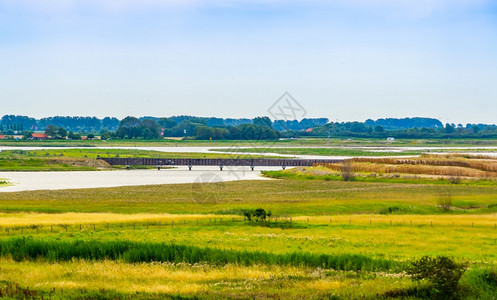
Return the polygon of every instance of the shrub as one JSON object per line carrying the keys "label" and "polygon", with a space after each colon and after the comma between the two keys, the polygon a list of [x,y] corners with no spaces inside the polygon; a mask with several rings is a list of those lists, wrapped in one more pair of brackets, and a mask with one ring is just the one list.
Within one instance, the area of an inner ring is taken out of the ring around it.
{"label": "shrub", "polygon": [[433,258],[428,256],[424,256],[420,260],[414,261],[408,269],[407,273],[412,276],[412,279],[416,281],[426,280],[430,282],[432,287],[432,291],[435,298],[452,299],[456,298],[458,285],[460,279],[467,267],[467,263],[458,263],[448,257],[442,256]]}
{"label": "shrub", "polygon": [[345,160],[342,165],[340,169],[340,175],[344,181],[353,181],[354,179],[354,173],[351,161],[349,160]]}
{"label": "shrub", "polygon": [[453,205],[452,194],[449,190],[446,191],[444,191],[440,192],[438,199],[438,204],[441,209],[448,212]]}
{"label": "shrub", "polygon": [[461,183],[461,178],[458,176],[450,176],[452,177],[448,177],[448,180],[450,184],[457,184]]}
{"label": "shrub", "polygon": [[267,212],[263,209],[261,208],[257,208],[259,209],[251,210],[243,210],[243,214],[249,222],[253,220],[257,222],[265,222],[267,217],[271,217],[272,214],[271,211],[267,211]]}

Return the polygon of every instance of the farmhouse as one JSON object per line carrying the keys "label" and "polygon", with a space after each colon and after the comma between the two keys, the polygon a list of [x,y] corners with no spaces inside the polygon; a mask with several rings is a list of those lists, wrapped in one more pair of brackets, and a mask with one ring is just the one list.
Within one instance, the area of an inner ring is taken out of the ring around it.
{"label": "farmhouse", "polygon": [[32,139],[35,140],[43,140],[47,139],[47,135],[46,135],[42,133],[33,133],[32,135]]}

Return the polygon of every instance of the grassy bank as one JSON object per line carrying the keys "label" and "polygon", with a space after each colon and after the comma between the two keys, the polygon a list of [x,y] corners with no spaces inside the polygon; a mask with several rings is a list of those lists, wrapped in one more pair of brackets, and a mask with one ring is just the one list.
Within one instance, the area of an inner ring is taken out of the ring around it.
{"label": "grassy bank", "polygon": [[[497,212],[497,186],[475,185],[447,185],[388,183],[375,183],[311,180],[276,180],[272,181],[249,181],[216,183],[210,184],[209,190],[216,195],[216,200],[208,203],[199,203],[192,195],[192,184],[182,184],[112,188],[50,191],[32,191],[9,193],[0,193],[0,211],[9,212],[108,212],[134,214],[139,213],[212,214],[240,214],[242,209],[262,207],[285,215],[322,215],[368,213],[374,214],[386,210],[390,207],[400,207],[394,214],[477,214]],[[438,203],[441,193],[450,192],[453,202],[453,209],[447,212],[440,208]]]}

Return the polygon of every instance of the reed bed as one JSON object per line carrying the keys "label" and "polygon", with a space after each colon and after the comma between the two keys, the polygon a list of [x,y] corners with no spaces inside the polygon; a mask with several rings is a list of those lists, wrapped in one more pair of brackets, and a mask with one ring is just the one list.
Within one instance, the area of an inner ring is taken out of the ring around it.
{"label": "reed bed", "polygon": [[[351,159],[354,171],[359,172],[393,174],[394,173],[441,176],[449,176],[485,178],[497,178],[497,159],[488,157],[471,156],[456,154],[451,155],[423,155],[419,157],[411,158],[355,158]],[[340,171],[342,166],[338,164],[318,164],[334,171]]]}
{"label": "reed bed", "polygon": [[156,262],[189,263],[189,264],[206,263],[220,265],[233,264],[247,266],[260,264],[290,266],[319,267],[328,269],[345,270],[388,271],[401,268],[401,263],[385,259],[373,258],[364,255],[352,254],[317,254],[306,252],[294,252],[278,254],[262,251],[240,251],[212,248],[204,248],[168,243],[142,243],[127,241],[103,241],[93,240],[89,241],[77,240],[72,241],[50,240],[38,240],[30,238],[13,238],[0,241],[0,255],[4,257],[11,257],[16,261],[45,259],[52,262],[65,261],[70,261],[74,259],[96,260],[117,260],[129,263]]}

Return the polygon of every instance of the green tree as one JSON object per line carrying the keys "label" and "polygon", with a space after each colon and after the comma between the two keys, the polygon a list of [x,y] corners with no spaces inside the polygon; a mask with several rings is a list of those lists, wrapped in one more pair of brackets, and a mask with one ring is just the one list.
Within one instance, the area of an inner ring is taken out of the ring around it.
{"label": "green tree", "polygon": [[77,134],[76,134],[72,131],[71,130],[68,134],[68,138],[72,140],[77,140],[81,139],[81,135]]}
{"label": "green tree", "polygon": [[31,131],[26,131],[28,130],[24,131],[23,135],[23,139],[28,139],[32,138],[32,136],[33,132]]}
{"label": "green tree", "polygon": [[273,128],[271,119],[268,117],[257,117],[253,119],[253,124],[255,125],[268,127],[272,129]]}
{"label": "green tree", "polygon": [[56,137],[57,133],[57,127],[51,124],[47,126],[44,132],[48,137],[52,138]]}
{"label": "green tree", "polygon": [[120,138],[124,138],[126,137],[130,139],[142,136],[142,123],[139,119],[134,117],[129,116],[120,121],[118,129],[116,133]]}
{"label": "green tree", "polygon": [[383,126],[379,125],[378,125],[374,127],[374,132],[381,133],[383,133],[385,131]]}
{"label": "green tree", "polygon": [[156,121],[152,119],[146,119],[142,121],[141,132],[141,136],[146,139],[158,139],[160,136],[161,131]]}
{"label": "green tree", "polygon": [[57,130],[56,136],[59,138],[64,139],[68,134],[67,130],[65,128],[61,127],[60,126]]}
{"label": "green tree", "polygon": [[212,128],[208,127],[204,125],[201,125],[196,128],[195,138],[201,140],[209,140],[210,138],[214,138],[215,132],[216,131]]}

